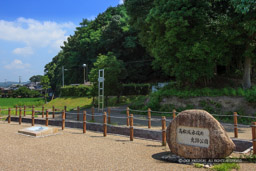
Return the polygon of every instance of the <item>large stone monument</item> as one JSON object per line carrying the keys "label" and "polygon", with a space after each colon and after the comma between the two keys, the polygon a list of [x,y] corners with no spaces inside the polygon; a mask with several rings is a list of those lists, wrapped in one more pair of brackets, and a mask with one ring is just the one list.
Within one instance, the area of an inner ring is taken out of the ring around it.
{"label": "large stone monument", "polygon": [[170,124],[167,129],[167,142],[172,153],[173,153],[186,158],[224,158],[228,156],[232,153],[235,148],[235,144],[233,142],[228,136],[223,127],[214,117],[207,112],[203,110],[187,110],[180,113]]}

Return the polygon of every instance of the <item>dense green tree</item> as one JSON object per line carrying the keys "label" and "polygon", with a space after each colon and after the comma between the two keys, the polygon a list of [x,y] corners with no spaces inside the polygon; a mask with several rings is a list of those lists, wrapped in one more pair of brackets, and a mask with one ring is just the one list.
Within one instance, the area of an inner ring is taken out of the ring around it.
{"label": "dense green tree", "polygon": [[45,76],[43,76],[40,83],[41,84],[44,91],[45,104],[47,102],[47,98],[46,100],[47,96],[47,91],[50,87],[50,81],[47,75]]}
{"label": "dense green tree", "polygon": [[147,82],[161,78],[166,78],[160,74],[163,74],[158,71],[154,71],[151,64],[153,59],[140,44],[136,30],[128,24],[129,17],[127,16],[126,9],[123,5],[120,6],[108,8],[105,12],[98,15],[95,20],[91,21],[84,19],[76,29],[75,34],[71,36],[65,41],[61,51],[52,60],[52,61],[45,66],[45,74],[49,77],[51,86],[54,91],[58,91],[62,84],[61,79],[62,81],[61,67],[64,66],[67,70],[65,73],[65,84],[83,83],[83,69],[82,65],[86,64],[89,72],[94,67],[93,65],[96,61],[100,53],[101,54],[108,54],[108,52],[112,52],[117,59],[124,61],[124,66],[127,72],[126,79],[121,80],[127,83],[132,82],[136,83]]}
{"label": "dense green tree", "polygon": [[125,69],[122,61],[118,60],[117,59],[112,52],[110,52],[106,55],[99,55],[96,62],[94,63],[94,67],[90,72],[89,77],[94,87],[94,95],[96,95],[99,93],[95,93],[98,91],[98,79],[99,71],[100,69],[104,69],[104,93],[106,102],[106,106],[108,101],[108,96],[114,95],[119,96],[120,96],[122,85],[120,84],[121,80],[125,78]]}
{"label": "dense green tree", "polygon": [[32,82],[37,83],[35,82],[40,82],[43,76],[41,75],[35,75],[31,77],[28,79]]}

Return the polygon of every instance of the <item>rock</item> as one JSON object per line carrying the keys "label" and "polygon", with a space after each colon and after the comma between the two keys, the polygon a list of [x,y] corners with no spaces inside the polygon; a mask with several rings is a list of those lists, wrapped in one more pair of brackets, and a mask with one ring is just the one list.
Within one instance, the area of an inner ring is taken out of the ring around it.
{"label": "rock", "polygon": [[176,154],[185,158],[224,158],[228,156],[232,153],[235,148],[235,144],[233,142],[228,136],[223,127],[214,117],[207,112],[203,110],[187,110],[180,113],[170,124],[167,129],[167,142],[172,153]]}

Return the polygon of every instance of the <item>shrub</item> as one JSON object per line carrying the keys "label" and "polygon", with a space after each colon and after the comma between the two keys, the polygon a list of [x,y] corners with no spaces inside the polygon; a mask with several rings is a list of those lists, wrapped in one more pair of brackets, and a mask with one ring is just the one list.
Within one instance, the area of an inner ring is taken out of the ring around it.
{"label": "shrub", "polygon": [[61,88],[61,96],[64,97],[91,97],[92,87],[90,86],[81,85],[77,86],[68,86]]}

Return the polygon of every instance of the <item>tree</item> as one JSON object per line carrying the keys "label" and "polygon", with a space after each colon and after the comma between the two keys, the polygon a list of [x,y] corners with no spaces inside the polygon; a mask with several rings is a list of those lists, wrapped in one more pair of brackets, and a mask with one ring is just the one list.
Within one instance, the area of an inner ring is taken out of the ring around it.
{"label": "tree", "polygon": [[255,61],[256,45],[256,24],[255,20],[256,16],[256,0],[231,0],[231,5],[233,5],[235,12],[231,14],[231,16],[230,17],[234,24],[236,24],[236,29],[240,31],[240,35],[243,36],[243,40],[240,44],[240,45],[245,47],[243,54],[244,60],[244,66],[243,85],[244,89],[247,89],[251,87],[251,73],[252,63],[254,59]]}
{"label": "tree", "polygon": [[[168,76],[174,76],[178,81],[184,85],[190,85],[202,81],[206,82],[206,81],[214,76],[215,63],[217,55],[215,49],[216,42],[214,40],[215,30],[212,31],[211,24],[212,20],[211,16],[213,12],[209,1],[197,0],[186,1],[174,0],[142,1],[128,0],[124,2],[128,8],[128,12],[131,16],[131,22],[140,32],[140,37],[141,41],[151,54],[155,58],[153,64],[155,68],[161,68]],[[149,5],[144,3],[149,2]],[[135,18],[138,14],[138,19]],[[143,12],[140,12],[141,8]],[[145,8],[142,6],[146,5]]]}
{"label": "tree", "polygon": [[49,84],[50,86],[50,81],[48,77],[49,76],[43,76],[40,83],[42,85],[44,92],[45,104],[47,102],[47,98],[46,100],[47,95],[47,91],[50,87]]}
{"label": "tree", "polygon": [[35,75],[29,78],[31,79],[28,79],[32,82],[37,83],[35,82],[40,82],[43,76],[41,75]]}
{"label": "tree", "polygon": [[91,82],[93,82],[94,90],[94,95],[96,94],[98,87],[98,75],[99,69],[104,69],[104,78],[105,76],[104,85],[104,92],[106,103],[107,106],[108,102],[108,96],[115,95],[120,96],[122,86],[120,82],[124,77],[125,79],[125,71],[123,63],[116,58],[112,52],[110,52],[106,55],[99,55],[97,60],[94,64],[94,68],[90,71],[89,77]]}

